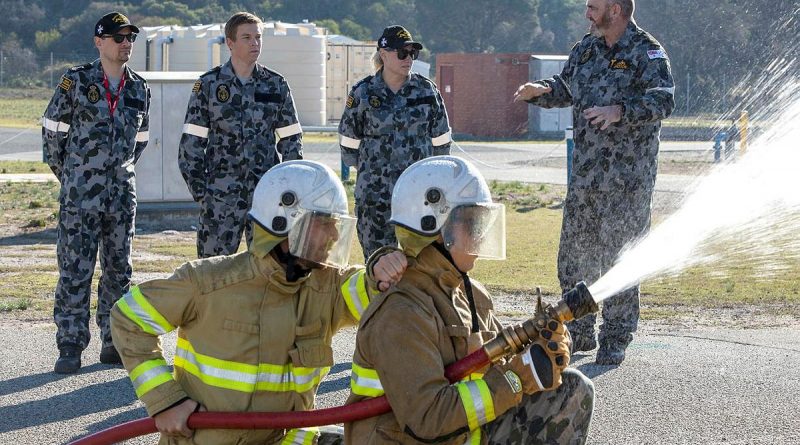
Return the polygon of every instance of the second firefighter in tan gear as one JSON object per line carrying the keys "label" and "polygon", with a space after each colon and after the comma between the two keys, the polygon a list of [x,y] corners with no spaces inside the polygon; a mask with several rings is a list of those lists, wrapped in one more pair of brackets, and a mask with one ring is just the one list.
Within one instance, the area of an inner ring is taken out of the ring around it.
{"label": "second firefighter in tan gear", "polygon": [[486,182],[473,165],[459,158],[440,156],[418,161],[400,176],[393,193],[392,218],[401,247],[409,257],[408,268],[398,284],[372,301],[360,322],[353,362],[350,403],[385,395],[393,411],[380,416],[345,424],[345,439],[348,444],[391,444],[582,443],[586,441],[593,408],[594,393],[591,381],[578,371],[566,368],[569,362],[569,335],[558,320],[548,320],[537,342],[521,353],[452,385],[445,376],[445,367],[468,355],[496,336],[503,327],[494,314],[492,301],[483,286],[468,275],[477,258],[503,259],[505,254],[504,207],[492,202]]}
{"label": "second firefighter in tan gear", "polygon": [[[228,412],[313,410],[316,389],[333,364],[332,337],[340,328],[356,324],[375,293],[375,284],[360,266],[345,266],[354,232],[354,220],[348,216],[345,190],[332,170],[316,162],[292,161],[276,166],[264,175],[256,188],[249,216],[256,226],[254,241],[246,253],[187,262],[166,279],[154,280],[137,285],[116,304],[112,313],[113,337],[135,389],[162,435],[161,444],[251,444],[316,443],[318,434],[315,429],[289,430],[190,430],[185,421],[195,409]],[[405,257],[398,253],[385,256],[373,269],[374,276],[387,284],[395,281],[405,267]],[[178,329],[177,348],[172,371],[162,355],[158,336]]]}

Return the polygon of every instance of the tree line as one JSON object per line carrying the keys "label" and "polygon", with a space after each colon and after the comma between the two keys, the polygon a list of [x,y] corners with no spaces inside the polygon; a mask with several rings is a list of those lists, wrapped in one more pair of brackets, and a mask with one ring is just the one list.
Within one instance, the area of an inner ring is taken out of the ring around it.
{"label": "tree line", "polygon": [[[102,2],[86,0],[0,0],[0,48],[5,58],[5,83],[14,86],[43,84],[53,75],[48,70],[61,71],[70,64],[85,63],[87,55],[94,54],[90,33],[99,16],[111,10],[123,10],[138,26],[191,25],[224,22],[233,12],[244,10],[252,12],[264,19],[294,23],[306,20],[327,28],[330,34],[340,34],[362,40],[375,40],[386,24],[403,24],[426,48],[422,58],[434,63],[436,54],[448,52],[527,52],[541,54],[565,54],[587,32],[588,22],[584,16],[586,0],[381,0],[146,0],[138,2]],[[669,52],[676,84],[677,112],[693,113],[734,108],[749,85],[754,87],[770,74],[768,69],[783,60],[797,64],[800,29],[800,6],[793,0],[638,0],[634,17],[639,25],[656,37]],[[40,62],[44,54],[54,54],[54,64]]]}

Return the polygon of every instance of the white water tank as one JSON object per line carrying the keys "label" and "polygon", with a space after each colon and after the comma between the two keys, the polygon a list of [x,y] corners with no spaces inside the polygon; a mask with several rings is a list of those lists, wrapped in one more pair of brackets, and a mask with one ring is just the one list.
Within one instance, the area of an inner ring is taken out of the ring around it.
{"label": "white water tank", "polygon": [[346,103],[346,99],[352,87],[362,79],[374,73],[372,62],[372,57],[376,50],[375,44],[356,40],[336,35],[338,36],[328,36],[326,62],[326,102],[327,122],[336,124],[341,118]]}

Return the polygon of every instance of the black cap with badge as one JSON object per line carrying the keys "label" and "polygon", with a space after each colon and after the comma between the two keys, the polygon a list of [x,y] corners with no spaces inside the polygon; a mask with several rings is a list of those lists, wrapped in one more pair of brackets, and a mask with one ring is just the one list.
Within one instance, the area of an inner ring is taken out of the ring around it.
{"label": "black cap with badge", "polygon": [[103,16],[97,23],[94,29],[94,36],[99,37],[106,35],[112,35],[116,33],[122,28],[129,27],[133,33],[139,33],[139,28],[131,24],[128,18],[124,14],[117,12],[112,12]]}
{"label": "black cap with badge", "polygon": [[397,25],[392,25],[384,29],[382,34],[377,43],[378,48],[389,49],[398,49],[403,48],[407,45],[411,45],[418,50],[422,50],[423,46],[421,43],[413,41],[411,35],[404,27]]}

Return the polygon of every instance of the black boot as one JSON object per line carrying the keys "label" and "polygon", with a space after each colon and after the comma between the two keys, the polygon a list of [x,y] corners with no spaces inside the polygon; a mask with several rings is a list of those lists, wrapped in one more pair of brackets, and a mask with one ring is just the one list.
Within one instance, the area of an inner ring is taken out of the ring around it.
{"label": "black boot", "polygon": [[123,364],[117,350],[113,345],[108,345],[101,348],[100,356],[99,358],[101,363],[105,364],[114,365]]}
{"label": "black boot", "polygon": [[81,365],[81,349],[73,346],[64,346],[60,348],[59,357],[55,363],[54,372],[61,374],[69,374],[77,372]]}

